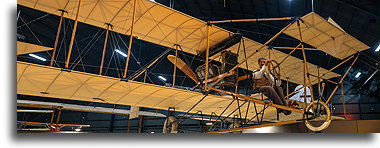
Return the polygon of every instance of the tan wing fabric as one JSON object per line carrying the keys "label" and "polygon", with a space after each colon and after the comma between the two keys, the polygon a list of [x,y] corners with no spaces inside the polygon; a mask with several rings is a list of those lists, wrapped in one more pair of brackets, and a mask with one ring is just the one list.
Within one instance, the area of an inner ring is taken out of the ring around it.
{"label": "tan wing fabric", "polygon": [[[326,20],[317,14],[312,12],[301,18],[304,23],[300,22],[301,31],[304,42],[317,48],[339,59],[343,59],[357,52],[371,48],[347,33],[338,25],[334,21],[330,20],[330,21]],[[295,38],[300,39],[297,23],[292,24],[284,33]]]}
{"label": "tan wing fabric", "polygon": [[17,41],[17,55],[19,55],[31,53],[43,51],[51,50],[54,48],[42,46],[34,44],[32,44],[20,41]]}
{"label": "tan wing fabric", "polygon": [[[86,73],[75,71],[68,72],[62,71],[58,68],[17,61],[17,94],[48,97],[74,100],[107,103],[127,105],[146,107],[166,110],[170,107],[175,107],[177,111],[186,112],[204,96],[203,94],[196,92],[179,89],[132,81],[125,82],[115,78]],[[229,96],[221,96],[209,95],[190,112],[194,113],[200,111],[205,114],[210,114],[214,112],[219,115],[228,105],[233,99]],[[266,111],[264,120],[274,120],[276,117],[276,109],[270,106]],[[222,116],[227,116],[237,109],[238,103],[235,100]],[[303,117],[298,113],[293,113],[292,116],[283,117],[280,121],[294,119]],[[243,105],[241,109],[242,115],[245,115],[248,104],[241,100],[238,105]],[[250,108],[247,119],[251,118],[255,115],[252,102]],[[264,106],[257,103],[257,107],[260,111]],[[229,116],[238,115],[238,110]],[[261,99],[261,96],[257,94],[256,98]]]}
{"label": "tan wing fabric", "polygon": [[[199,20],[195,18],[169,8],[160,4],[151,2],[146,0],[137,0],[137,9],[134,34],[140,39],[144,40],[165,46],[171,47],[175,44],[180,44],[184,51],[193,54],[206,49],[206,39],[207,31],[206,22]],[[83,0],[79,17],[79,21],[100,27],[105,27],[105,23],[109,23],[114,26],[113,31],[125,34],[129,34],[132,14],[132,5],[130,0],[113,1],[103,0]],[[64,16],[74,20],[78,1],[79,0],[61,0],[57,1],[45,0],[19,0],[18,4],[22,5],[53,14],[60,15],[59,9],[67,10],[69,14]],[[303,80],[301,76],[300,65],[301,61],[291,57],[283,65],[282,73],[284,77],[288,77],[291,82],[302,84]],[[210,34],[210,44],[211,46],[228,37],[232,33],[218,27],[212,26]],[[264,49],[249,60],[249,70],[254,70],[257,65],[255,61],[260,57],[265,57],[267,50]],[[260,47],[261,44],[245,38],[248,55]],[[280,58],[287,55],[273,50],[273,53]],[[243,49],[239,52],[239,60],[244,59]],[[324,78],[329,78],[339,76],[335,73],[331,73]],[[237,51],[237,44],[229,49]],[[245,68],[245,63],[240,67]],[[322,72],[327,70],[321,69]]]}
{"label": "tan wing fabric", "polygon": [[[303,60],[299,59],[295,57],[290,56],[280,65],[281,71],[281,78],[286,81],[286,77],[289,77],[289,81],[295,83],[299,84],[303,84]],[[269,53],[266,46],[248,60],[248,69],[251,70],[259,69],[257,60],[262,57],[267,58]],[[247,38],[243,38],[246,49],[246,54],[247,56],[254,52],[261,47],[262,44],[256,42]],[[271,50],[271,59],[278,61],[276,62],[280,62],[288,55],[284,53],[276,50]],[[316,75],[318,75],[318,70],[316,65],[310,63],[306,63],[308,64],[309,73]],[[331,72],[327,74],[322,78],[328,79],[339,76],[341,75]],[[244,50],[240,44],[239,56],[239,60],[244,59]],[[227,49],[232,52],[237,53],[239,44],[237,44]],[[310,77],[312,84],[316,84],[317,82],[315,77]],[[320,74],[327,73],[325,72],[329,71],[323,68],[320,68]],[[240,66],[242,68],[247,68],[245,63]]]}
{"label": "tan wing fabric", "polygon": [[[171,47],[175,44],[181,45],[182,49],[186,52],[195,54],[199,51],[205,50],[206,46],[206,34],[207,28],[206,23],[195,18],[169,8],[160,4],[146,0],[137,0],[134,35],[143,40],[162,45],[167,47]],[[133,0],[121,0],[117,1],[113,0],[83,0],[82,3],[78,20],[91,25],[104,28],[106,23],[113,24],[113,31],[124,34],[130,34],[130,29],[132,17],[133,5],[132,6]],[[64,16],[71,19],[75,19],[78,0],[19,0],[18,4],[28,7],[57,15],[61,13],[58,9],[67,10],[68,14]],[[210,33],[211,39],[210,45],[214,45],[218,41],[222,40],[228,37],[230,33],[220,28],[213,28]],[[78,31],[80,31],[80,27],[78,27]]]}

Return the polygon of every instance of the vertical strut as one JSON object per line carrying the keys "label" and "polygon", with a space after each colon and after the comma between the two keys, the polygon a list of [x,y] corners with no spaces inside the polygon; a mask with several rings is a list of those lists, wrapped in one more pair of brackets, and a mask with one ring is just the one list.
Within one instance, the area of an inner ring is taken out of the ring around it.
{"label": "vertical strut", "polygon": [[345,100],[344,93],[344,83],[341,83],[342,93],[341,94],[343,106],[344,115],[345,119],[347,119],[346,112]]}
{"label": "vertical strut", "polygon": [[62,24],[63,20],[63,16],[66,11],[64,10],[60,10],[61,12],[59,24],[57,31],[57,32],[54,45],[53,51],[50,63],[50,66],[54,66],[53,65],[55,58],[56,51],[58,44],[58,42],[60,34]]}
{"label": "vertical strut", "polygon": [[69,48],[68,55],[65,65],[66,70],[67,69],[69,65],[71,55],[73,46],[76,33],[77,26],[78,22],[78,17],[80,12],[80,8],[81,6],[82,0],[79,0],[78,8],[77,11],[75,20],[73,30],[71,37],[70,44]]}
{"label": "vertical strut", "polygon": [[176,69],[177,65],[178,53],[178,46],[180,46],[176,44],[175,47],[175,58],[176,56],[174,66],[173,70],[174,68],[173,73],[173,82],[172,87],[176,86],[175,85],[176,79]]}
{"label": "vertical strut", "polygon": [[133,36],[134,24],[136,9],[136,0],[134,0],[133,7],[133,12],[131,26],[130,37],[128,49],[126,64],[123,77],[125,79],[127,77],[128,67],[129,67],[130,55],[132,46]]}
{"label": "vertical strut", "polygon": [[110,24],[107,23],[106,26],[107,24],[106,33],[105,39],[104,43],[102,57],[99,71],[99,75],[102,75],[103,68],[105,55],[106,53],[106,48],[108,40],[108,37]]}
{"label": "vertical strut", "polygon": [[[301,44],[303,57],[304,71],[304,85],[307,86],[309,86],[311,97],[311,102],[314,102],[315,98],[314,100],[313,90],[310,79],[307,63],[307,59],[305,51],[303,39],[300,25],[299,20],[297,20],[298,32],[299,30]],[[304,93],[305,103],[307,103],[306,98],[306,87],[304,89]],[[306,83],[306,76],[307,78],[308,83]]]}
{"label": "vertical strut", "polygon": [[286,79],[286,95],[287,93],[286,97],[287,95],[286,99],[289,100],[289,77],[286,77],[287,81]]}
{"label": "vertical strut", "polygon": [[[208,23],[207,26],[207,42],[206,53],[205,57],[206,55],[205,75],[205,80],[209,79],[208,78],[209,66],[209,56],[210,40],[210,27],[211,27]],[[205,89],[206,91],[210,89],[206,88],[208,87],[208,83],[209,82],[205,81]]]}
{"label": "vertical strut", "polygon": [[130,133],[130,120],[132,120],[128,118],[127,125],[127,133]]}
{"label": "vertical strut", "polygon": [[143,119],[142,121],[143,116],[141,115],[139,115],[139,122],[138,133],[141,133],[142,129],[142,125]]}

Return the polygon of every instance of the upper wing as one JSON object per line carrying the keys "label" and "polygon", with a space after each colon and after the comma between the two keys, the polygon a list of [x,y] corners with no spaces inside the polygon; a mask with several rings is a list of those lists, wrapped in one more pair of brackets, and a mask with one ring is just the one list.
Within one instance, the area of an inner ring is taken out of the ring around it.
{"label": "upper wing", "polygon": [[[300,22],[300,26],[304,42],[317,48],[318,49],[323,51],[339,59],[343,59],[357,52],[371,48],[357,39],[353,37],[347,33],[338,25],[331,19],[330,20],[326,20],[317,14],[312,12],[301,18],[302,22]],[[299,31],[298,28],[297,23],[293,23],[284,33],[295,38],[300,39]]]}
{"label": "upper wing", "polygon": [[[194,54],[198,52],[206,49],[207,24],[205,22],[157,3],[146,0],[137,0],[137,5],[134,32],[134,36],[136,36],[140,39],[168,47],[172,47],[176,44],[181,45],[182,49],[186,52]],[[133,0],[83,0],[80,10],[78,21],[99,27],[105,28],[105,23],[110,23],[113,27],[113,31],[123,34],[130,34],[133,9]],[[63,16],[74,20],[76,15],[78,4],[78,0],[19,0],[17,4],[57,15],[61,15],[59,9],[69,12]],[[216,42],[225,39],[231,33],[220,28],[214,28],[210,34],[211,38],[211,45],[216,44]]]}
{"label": "upper wing", "polygon": [[[136,18],[134,32],[140,39],[172,48],[174,44],[181,45],[183,51],[194,54],[204,51],[207,45],[207,23],[205,22],[162,5],[145,0],[137,0]],[[107,0],[83,0],[80,10],[79,21],[99,27],[105,27],[105,23],[113,24],[113,31],[124,34],[129,34],[132,17],[132,0],[109,1]],[[68,14],[64,16],[74,20],[78,3],[78,0],[61,0],[57,1],[45,0],[19,0],[18,4],[57,15],[61,13],[58,9],[67,10]],[[303,84],[302,71],[299,67],[302,67],[302,60],[290,56],[282,65],[282,72],[283,78],[288,77],[291,82]],[[213,46],[233,33],[213,25],[210,31],[210,46]],[[248,61],[248,70],[255,70],[257,57],[266,57],[267,51],[263,49]],[[250,39],[245,38],[247,50],[247,55],[255,51],[262,45]],[[287,55],[279,51],[273,50],[273,55],[276,60],[282,59]],[[309,63],[309,72],[317,76],[317,66]],[[323,77],[327,79],[339,76],[338,74],[331,72]],[[237,52],[237,44],[228,49]],[[240,50],[239,59],[244,59],[243,50]],[[320,68],[321,73],[326,72],[326,69]],[[240,67],[245,68],[245,63]]]}

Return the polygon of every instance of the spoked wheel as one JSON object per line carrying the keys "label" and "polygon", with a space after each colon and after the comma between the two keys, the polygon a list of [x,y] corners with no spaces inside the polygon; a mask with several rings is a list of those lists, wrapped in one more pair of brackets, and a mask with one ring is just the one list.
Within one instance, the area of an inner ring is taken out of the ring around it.
{"label": "spoked wheel", "polygon": [[268,62],[268,66],[269,72],[272,76],[274,76],[279,79],[280,79],[280,67],[278,63],[279,62],[274,61],[276,60],[272,60]]}
{"label": "spoked wheel", "polygon": [[305,110],[307,113],[304,114],[306,120],[305,121],[305,125],[312,131],[321,131],[325,129],[330,125],[331,121],[331,113],[329,108],[328,105],[321,101],[314,101],[307,106]]}
{"label": "spoked wheel", "polygon": [[174,116],[170,116],[165,120],[163,128],[163,133],[177,133],[178,131],[178,123],[175,117]]}

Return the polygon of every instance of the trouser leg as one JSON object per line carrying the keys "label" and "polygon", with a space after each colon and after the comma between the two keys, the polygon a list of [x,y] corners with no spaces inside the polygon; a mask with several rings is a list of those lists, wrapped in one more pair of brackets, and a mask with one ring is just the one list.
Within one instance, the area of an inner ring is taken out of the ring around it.
{"label": "trouser leg", "polygon": [[263,86],[259,88],[259,91],[268,97],[276,104],[283,105],[283,106],[285,105],[278,94],[277,93],[273,87],[269,86]]}
{"label": "trouser leg", "polygon": [[284,95],[283,90],[280,86],[276,86],[274,87],[276,92],[279,96],[281,100],[283,103],[284,104],[285,104],[286,106],[287,102]]}

